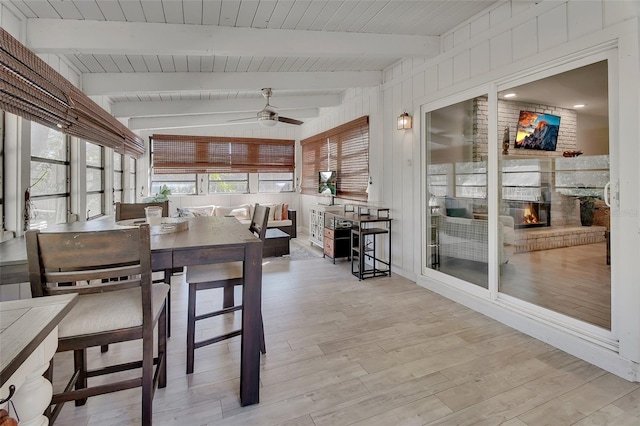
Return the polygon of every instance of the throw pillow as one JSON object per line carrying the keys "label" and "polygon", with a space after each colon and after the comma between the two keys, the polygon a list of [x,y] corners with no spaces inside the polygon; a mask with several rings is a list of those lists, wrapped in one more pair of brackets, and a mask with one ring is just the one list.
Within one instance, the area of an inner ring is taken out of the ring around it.
{"label": "throw pillow", "polygon": [[289,205],[288,203],[284,203],[282,207],[282,216],[281,220],[288,220],[288,209]]}
{"label": "throw pillow", "polygon": [[189,207],[182,209],[188,211],[192,213],[194,217],[211,216],[213,216],[214,210],[214,206],[201,206],[197,207]]}
{"label": "throw pillow", "polygon": [[249,214],[249,210],[248,205],[238,206],[228,207],[220,206],[216,208],[215,212],[216,216],[220,217],[225,216],[235,216],[239,220],[245,220],[250,219]]}
{"label": "throw pillow", "polygon": [[195,217],[193,213],[187,209],[177,208],[177,216],[180,217]]}
{"label": "throw pillow", "polygon": [[275,204],[271,203],[264,203],[261,205],[268,207],[269,207],[270,210],[269,211],[268,220],[275,220],[275,215],[274,217],[275,209]]}
{"label": "throw pillow", "polygon": [[215,206],[211,205],[212,206],[201,206],[187,207],[177,208],[177,213],[178,217],[192,217],[209,216],[213,216]]}
{"label": "throw pillow", "polygon": [[281,220],[282,216],[282,204],[280,203],[278,203],[274,205],[273,210],[273,219],[276,220]]}

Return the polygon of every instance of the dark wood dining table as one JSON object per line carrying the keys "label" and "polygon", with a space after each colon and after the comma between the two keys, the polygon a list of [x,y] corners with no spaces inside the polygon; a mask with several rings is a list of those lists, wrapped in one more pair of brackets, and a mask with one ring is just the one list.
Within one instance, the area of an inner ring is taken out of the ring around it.
{"label": "dark wood dining table", "polygon": [[[165,270],[193,265],[243,261],[244,282],[242,298],[243,302],[242,317],[240,391],[240,401],[242,406],[259,403],[261,306],[262,292],[262,241],[247,229],[249,228],[232,217],[198,217],[188,218],[189,227],[186,231],[151,234],[152,270]],[[0,284],[28,282],[27,254],[23,236],[0,244]],[[57,225],[44,229],[40,232],[77,231],[90,231],[112,229],[119,226],[111,216],[97,220]]]}

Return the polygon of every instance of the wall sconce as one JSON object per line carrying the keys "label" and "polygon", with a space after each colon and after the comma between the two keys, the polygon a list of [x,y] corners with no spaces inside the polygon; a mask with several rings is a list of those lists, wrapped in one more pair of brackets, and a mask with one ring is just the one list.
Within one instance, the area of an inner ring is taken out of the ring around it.
{"label": "wall sconce", "polygon": [[405,110],[399,117],[398,115],[397,124],[397,128],[398,130],[411,129],[412,127],[412,118]]}

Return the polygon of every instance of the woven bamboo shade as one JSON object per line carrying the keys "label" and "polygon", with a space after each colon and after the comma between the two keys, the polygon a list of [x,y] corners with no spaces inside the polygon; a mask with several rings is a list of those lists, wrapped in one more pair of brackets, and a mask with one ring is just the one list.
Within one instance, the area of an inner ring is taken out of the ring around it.
{"label": "woven bamboo shade", "polygon": [[294,172],[295,140],[200,136],[172,135],[155,134],[151,137],[152,141],[153,168],[155,173],[185,174],[194,173],[208,173],[241,172],[246,173],[269,172]]}
{"label": "woven bamboo shade", "polygon": [[369,123],[368,116],[365,116],[301,141],[302,153],[302,194],[318,194],[318,171],[337,171],[337,181],[336,196],[345,199],[366,201],[369,171]]}
{"label": "woven bamboo shade", "polygon": [[144,153],[143,140],[103,109],[6,31],[0,27],[0,109],[49,127],[58,129],[64,133],[73,136],[108,147],[113,148],[116,152],[138,157]]}

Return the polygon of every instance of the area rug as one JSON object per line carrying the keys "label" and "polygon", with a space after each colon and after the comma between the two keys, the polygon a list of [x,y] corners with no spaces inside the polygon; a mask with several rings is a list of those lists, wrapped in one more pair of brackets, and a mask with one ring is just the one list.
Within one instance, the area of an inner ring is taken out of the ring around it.
{"label": "area rug", "polygon": [[299,260],[303,260],[317,258],[324,256],[322,250],[318,247],[314,245],[312,246],[307,238],[296,238],[290,240],[290,256],[283,256],[284,259],[288,259],[292,261]]}

